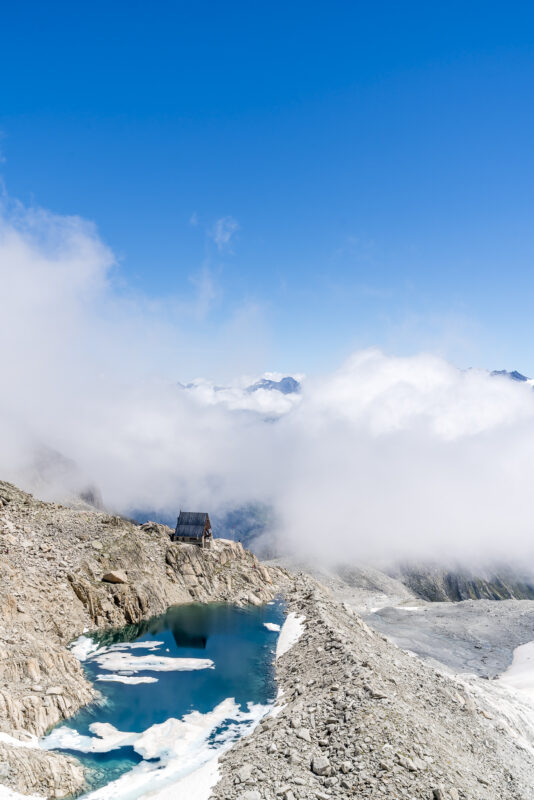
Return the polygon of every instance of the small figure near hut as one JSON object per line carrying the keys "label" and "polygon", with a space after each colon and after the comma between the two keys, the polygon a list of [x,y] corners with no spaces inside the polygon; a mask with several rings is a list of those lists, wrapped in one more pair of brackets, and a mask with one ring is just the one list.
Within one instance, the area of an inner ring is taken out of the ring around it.
{"label": "small figure near hut", "polygon": [[180,511],[174,535],[170,538],[174,541],[195,544],[203,548],[210,548],[213,538],[210,519],[208,513],[198,512],[188,512]]}

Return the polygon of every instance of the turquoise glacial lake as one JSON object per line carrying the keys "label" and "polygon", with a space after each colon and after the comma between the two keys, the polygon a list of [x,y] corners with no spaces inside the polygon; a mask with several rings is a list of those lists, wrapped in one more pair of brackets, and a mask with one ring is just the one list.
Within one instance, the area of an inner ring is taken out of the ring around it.
{"label": "turquoise glacial lake", "polygon": [[94,800],[137,800],[141,798],[182,798],[180,787],[186,778],[190,781],[183,800],[191,800],[191,776],[237,739],[253,729],[275,700],[274,659],[278,631],[284,620],[284,605],[276,601],[265,606],[241,608],[227,604],[195,604],[172,607],[164,614],[138,624],[99,634],[87,634],[75,642],[72,649],[81,659],[87,676],[101,694],[100,699],[51,731],[40,743],[43,747],[69,753],[80,759],[87,771],[88,789],[82,797]]}

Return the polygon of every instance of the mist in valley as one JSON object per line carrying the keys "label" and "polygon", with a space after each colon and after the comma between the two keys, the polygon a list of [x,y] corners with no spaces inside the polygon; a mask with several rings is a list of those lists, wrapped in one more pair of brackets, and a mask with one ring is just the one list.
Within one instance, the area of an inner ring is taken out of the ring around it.
{"label": "mist in valley", "polygon": [[531,385],[476,369],[461,370],[431,352],[400,358],[372,348],[356,352],[327,374],[300,376],[301,391],[286,394],[266,389],[246,390],[261,374],[264,354],[260,340],[255,351],[256,316],[246,307],[214,324],[204,312],[209,286],[201,282],[194,297],[147,299],[120,282],[115,258],[89,222],[22,207],[5,199],[0,218],[0,331],[2,347],[0,411],[0,476],[47,499],[60,500],[91,488],[108,508],[126,515],[145,507],[170,518],[181,508],[205,509],[217,516],[255,502],[271,510],[266,535],[275,549],[323,562],[425,560],[474,564],[503,560],[534,567],[531,489],[534,478],[534,396]]}

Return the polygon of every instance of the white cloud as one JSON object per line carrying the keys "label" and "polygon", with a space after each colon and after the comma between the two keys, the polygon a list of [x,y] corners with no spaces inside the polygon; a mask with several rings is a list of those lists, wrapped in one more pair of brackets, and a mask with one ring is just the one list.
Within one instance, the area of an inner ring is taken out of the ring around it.
{"label": "white cloud", "polygon": [[216,325],[184,315],[188,304],[116,294],[112,280],[114,256],[100,241],[94,227],[80,220],[17,207],[2,211],[0,222],[0,325],[2,391],[0,395],[0,477],[29,486],[34,477],[35,457],[45,446],[72,460],[53,472],[61,487],[76,489],[89,479],[101,487],[106,503],[123,512],[145,506],[171,512],[186,506],[216,509],[254,499],[274,503],[279,523],[276,534],[285,545],[322,558],[415,557],[439,556],[481,558],[513,556],[533,565],[531,488],[534,480],[534,396],[531,387],[475,370],[460,371],[439,357],[425,354],[398,359],[373,350],[357,353],[338,369],[319,378],[306,378],[301,395],[245,391],[247,381],[238,381],[221,390],[201,379],[187,392],[175,386],[185,369],[208,375],[223,363],[249,371],[259,352],[253,342],[258,330],[257,311],[249,309]]}
{"label": "white cloud", "polygon": [[218,250],[222,251],[229,248],[231,243],[232,238],[240,228],[239,224],[232,216],[226,216],[217,220],[214,225],[211,232],[211,236],[217,246]]}

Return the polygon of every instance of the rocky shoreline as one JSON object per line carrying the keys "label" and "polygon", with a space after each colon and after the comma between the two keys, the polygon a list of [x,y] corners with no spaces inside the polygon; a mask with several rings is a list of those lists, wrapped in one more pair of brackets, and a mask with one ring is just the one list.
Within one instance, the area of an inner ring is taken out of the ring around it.
{"label": "rocky shoreline", "polygon": [[218,539],[211,550],[169,542],[170,529],[152,522],[142,526],[84,507],[78,509],[41,501],[9,484],[0,481],[0,784],[22,793],[61,799],[80,790],[84,783],[83,770],[74,758],[24,745],[95,698],[96,692],[86,679],[78,660],[68,651],[67,644],[84,631],[124,626],[164,612],[171,605],[189,602],[223,601],[241,604],[261,604],[272,599],[288,581],[288,572],[279,568],[265,568],[238,543]]}

